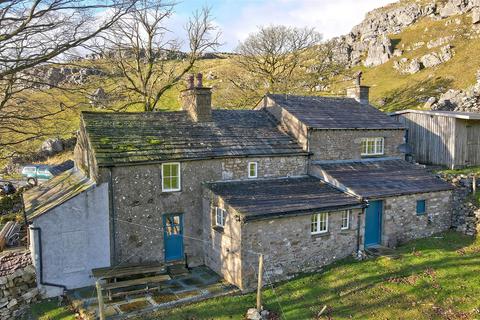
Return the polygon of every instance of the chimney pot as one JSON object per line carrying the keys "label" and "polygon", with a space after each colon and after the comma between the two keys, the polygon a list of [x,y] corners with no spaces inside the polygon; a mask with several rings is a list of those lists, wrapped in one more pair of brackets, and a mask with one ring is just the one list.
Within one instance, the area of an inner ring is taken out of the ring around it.
{"label": "chimney pot", "polygon": [[195,76],[193,74],[189,76],[188,81],[188,88],[182,92],[181,96],[183,101],[182,109],[186,111],[190,117],[194,122],[208,122],[212,121],[211,100],[211,88],[203,87],[202,78],[203,78],[201,72],[196,75],[197,82],[195,87],[194,80]]}
{"label": "chimney pot", "polygon": [[202,73],[198,73],[197,76],[197,88],[202,88],[203,86],[203,77]]}
{"label": "chimney pot", "polygon": [[194,87],[194,74],[190,74],[187,79],[187,89],[193,89]]}

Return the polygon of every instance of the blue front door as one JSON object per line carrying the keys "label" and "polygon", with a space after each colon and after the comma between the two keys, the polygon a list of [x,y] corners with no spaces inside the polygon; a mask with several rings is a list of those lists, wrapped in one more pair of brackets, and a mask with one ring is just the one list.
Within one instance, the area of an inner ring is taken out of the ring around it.
{"label": "blue front door", "polygon": [[376,245],[381,243],[381,232],[383,205],[383,201],[370,201],[368,206],[366,210],[365,227],[365,247]]}
{"label": "blue front door", "polygon": [[178,260],[183,259],[183,214],[168,214],[163,216],[164,237],[165,255],[165,260],[167,261]]}

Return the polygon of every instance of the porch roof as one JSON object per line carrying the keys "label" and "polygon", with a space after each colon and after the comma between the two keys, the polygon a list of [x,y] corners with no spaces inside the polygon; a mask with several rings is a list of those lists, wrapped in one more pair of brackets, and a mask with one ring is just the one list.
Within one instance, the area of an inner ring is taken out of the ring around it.
{"label": "porch roof", "polygon": [[385,159],[372,159],[372,160],[316,162],[313,169],[322,179],[344,190],[365,198],[378,198],[401,195],[442,191],[450,190],[454,187],[433,174],[428,172],[423,166],[415,165],[400,159],[389,158]]}
{"label": "porch roof", "polygon": [[311,213],[313,211],[325,211],[338,210],[357,207],[363,207],[363,203],[357,198],[339,190],[316,178],[308,176],[301,177],[283,178],[277,179],[240,181],[226,182],[219,182],[208,184],[207,187],[215,194],[221,197],[228,205],[232,207],[246,220],[253,220],[266,219],[274,217],[284,217],[292,215],[298,215]]}
{"label": "porch roof", "polygon": [[26,213],[29,220],[37,217],[73,198],[94,186],[94,181],[85,176],[81,171],[75,169],[71,169],[40,185],[29,190],[24,194],[25,208]]}

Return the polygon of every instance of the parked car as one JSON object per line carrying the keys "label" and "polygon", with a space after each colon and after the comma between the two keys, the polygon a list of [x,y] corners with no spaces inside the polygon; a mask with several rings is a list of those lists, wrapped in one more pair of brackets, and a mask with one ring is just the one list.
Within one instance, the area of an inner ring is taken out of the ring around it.
{"label": "parked car", "polygon": [[23,167],[22,172],[22,176],[27,179],[28,184],[37,185],[39,180],[48,180],[54,177],[53,173],[52,175],[51,169],[49,166],[43,165],[31,165]]}

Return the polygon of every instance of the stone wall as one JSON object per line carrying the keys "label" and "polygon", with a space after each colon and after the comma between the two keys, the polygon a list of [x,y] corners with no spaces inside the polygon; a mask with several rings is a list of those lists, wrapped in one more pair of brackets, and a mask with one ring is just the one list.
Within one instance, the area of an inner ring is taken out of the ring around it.
{"label": "stone wall", "polygon": [[[382,237],[382,244],[391,247],[395,247],[400,243],[419,238],[427,237],[433,234],[449,229],[451,222],[451,211],[452,191],[443,191],[441,192],[434,192],[393,197],[388,198],[384,200],[383,228]],[[416,209],[417,200],[426,200],[426,214],[417,216]]]}
{"label": "stone wall", "polygon": [[[181,162],[181,192],[161,192],[161,164],[112,168],[113,212],[115,259],[114,264],[127,263],[160,262],[164,261],[163,228],[162,216],[167,213],[182,213],[184,217],[184,251],[191,266],[203,264],[203,243],[199,240],[203,239],[202,183],[234,179],[246,179],[248,174],[247,166],[249,161],[259,161],[258,178],[302,175],[306,173],[306,156],[294,156],[290,157],[276,157],[221,159]],[[102,169],[101,176],[108,177],[107,169]]]}
{"label": "stone wall", "polygon": [[[249,222],[242,225],[242,289],[255,288],[257,278],[258,266],[258,253],[264,253],[265,283],[287,279],[301,272],[309,272],[317,270],[326,265],[357,252],[357,225],[360,209],[355,209],[351,215],[350,226],[349,230],[341,230],[341,211],[329,213],[328,232],[325,234],[311,235],[311,214],[305,215]],[[363,238],[363,221],[361,220],[360,233],[360,237]],[[364,216],[360,215],[362,220]]]}
{"label": "stone wall", "polygon": [[404,143],[404,130],[316,130],[311,132],[310,139],[309,150],[313,153],[312,160],[338,160],[361,159],[361,144],[362,138],[371,137],[384,137],[384,155],[381,157],[398,157],[403,158],[404,154],[399,151],[398,146]]}
{"label": "stone wall", "polygon": [[[19,317],[30,303],[36,302],[40,295],[39,291],[36,287],[36,282],[35,269],[29,260],[26,266],[23,262],[20,264],[18,269],[13,268],[1,273],[0,278],[0,319],[10,319]],[[2,268],[12,263],[12,259],[8,259],[9,257],[4,254],[1,258]],[[21,253],[22,254],[29,256],[29,252]]]}
{"label": "stone wall", "polygon": [[[452,219],[451,224],[452,228],[467,235],[474,236],[480,232],[480,205],[472,198],[472,193],[473,175],[463,175],[443,174],[442,177],[445,180],[454,184],[455,188],[453,192],[453,198]],[[477,177],[477,190],[480,190],[480,178]]]}
{"label": "stone wall", "polygon": [[[205,233],[204,241],[205,259],[205,264],[214,271],[223,277],[227,281],[236,285],[241,288],[242,287],[241,260],[241,246],[242,242],[241,235],[241,222],[236,220],[236,211],[225,203],[220,197],[216,196],[209,190],[205,190],[203,202],[204,213],[205,213],[203,222]],[[215,227],[215,216],[214,207],[217,206],[224,209],[228,212],[225,219],[225,228]]]}

